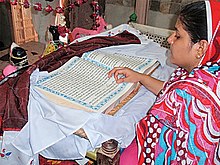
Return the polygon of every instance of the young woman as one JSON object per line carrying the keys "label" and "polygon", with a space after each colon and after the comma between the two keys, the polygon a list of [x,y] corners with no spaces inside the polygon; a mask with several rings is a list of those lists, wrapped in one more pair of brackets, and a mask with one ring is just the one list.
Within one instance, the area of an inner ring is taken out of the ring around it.
{"label": "young woman", "polygon": [[[220,71],[220,1],[216,0],[200,1],[185,6],[181,11],[175,26],[175,32],[167,39],[171,46],[170,61],[179,66],[171,76],[170,80],[165,83],[152,78],[150,76],[141,74],[133,71],[127,68],[115,68],[109,72],[109,77],[113,75],[118,83],[125,82],[139,82],[156,94],[158,95],[156,102],[148,113],[146,117],[141,120],[137,125],[137,144],[135,139],[130,146],[124,151],[121,157],[121,164],[131,165],[140,164],[182,164],[197,164],[201,165],[206,164],[220,164]],[[118,74],[124,74],[125,78],[118,79]],[[135,150],[138,145],[138,152]]]}

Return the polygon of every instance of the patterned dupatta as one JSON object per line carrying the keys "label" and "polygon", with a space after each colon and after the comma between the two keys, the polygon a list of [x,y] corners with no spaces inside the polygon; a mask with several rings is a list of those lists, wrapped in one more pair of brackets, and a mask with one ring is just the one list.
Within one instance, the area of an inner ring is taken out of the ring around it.
{"label": "patterned dupatta", "polygon": [[201,61],[199,66],[190,73],[180,67],[172,74],[170,80],[165,84],[164,88],[158,97],[154,105],[149,112],[146,117],[141,120],[137,125],[138,156],[139,160],[139,164],[169,164],[197,164],[201,165],[206,164],[220,164],[220,64],[220,1],[214,0],[210,1],[206,1],[208,28],[209,47],[204,57]]}

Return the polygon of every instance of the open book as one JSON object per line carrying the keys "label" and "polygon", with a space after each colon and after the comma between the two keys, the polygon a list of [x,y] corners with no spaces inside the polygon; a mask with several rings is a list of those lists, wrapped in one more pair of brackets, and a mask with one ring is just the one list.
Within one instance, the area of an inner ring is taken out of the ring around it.
{"label": "open book", "polygon": [[77,57],[73,57],[66,63],[58,69],[52,72],[46,77],[38,81],[35,86],[39,89],[54,102],[70,107],[78,109],[99,112],[105,112],[110,109],[117,105],[121,100],[127,96],[136,88],[137,84],[131,83],[126,83],[116,84],[114,77],[108,78],[107,73],[116,66],[120,66],[127,67],[139,72],[148,74],[152,72],[159,64],[156,60],[140,57],[130,56],[124,54],[118,53],[111,54],[97,50],[90,52],[84,53],[81,58]]}

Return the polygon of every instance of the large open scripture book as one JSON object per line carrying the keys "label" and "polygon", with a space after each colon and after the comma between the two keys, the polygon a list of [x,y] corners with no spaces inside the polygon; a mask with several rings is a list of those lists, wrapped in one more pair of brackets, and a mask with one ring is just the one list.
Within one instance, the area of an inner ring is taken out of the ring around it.
{"label": "large open scripture book", "polygon": [[38,81],[35,86],[53,101],[60,104],[78,109],[99,112],[104,112],[110,108],[114,108],[118,103],[132,92],[136,88],[137,84],[131,83],[126,83],[116,84],[114,77],[108,78],[107,73],[116,66],[127,67],[139,72],[149,74],[159,65],[157,61],[158,60],[141,57],[129,56],[124,54],[118,53],[108,53],[97,50],[96,51],[88,52],[84,54],[81,58],[77,57],[73,57],[66,63],[58,69],[52,72],[46,77]]}

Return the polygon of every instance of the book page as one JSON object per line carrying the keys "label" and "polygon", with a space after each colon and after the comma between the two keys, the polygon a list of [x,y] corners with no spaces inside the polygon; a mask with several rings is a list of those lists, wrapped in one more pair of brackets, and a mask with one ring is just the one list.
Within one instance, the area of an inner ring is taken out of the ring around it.
{"label": "book page", "polygon": [[58,72],[54,72],[49,75],[51,76],[46,77],[41,80],[39,80],[35,86],[47,92],[47,93],[54,94],[59,97],[67,100],[73,102],[79,106],[80,108],[83,107],[87,110],[102,112],[106,109],[122,95],[134,84],[128,83],[117,84],[113,77],[108,79],[107,73],[110,71],[104,67],[98,67],[94,64],[81,58],[74,58],[66,64],[64,68],[58,69]]}
{"label": "book page", "polygon": [[[107,74],[113,67],[118,66],[125,66],[135,70],[143,73],[144,71],[154,67],[156,60],[149,59],[141,57],[133,57],[122,54],[114,53],[116,54],[108,54],[97,51],[93,51],[95,52],[83,54],[83,58],[75,57],[72,58],[66,63],[58,69],[52,72],[46,77],[38,81],[35,86],[39,89],[50,98],[57,103],[62,103],[64,106],[91,111],[100,112],[104,112],[109,107],[116,104],[114,103],[119,103],[121,98],[126,95],[134,89],[137,84],[129,83],[123,83],[117,84],[113,76],[110,78],[108,78]],[[63,100],[67,100],[66,104]]]}
{"label": "book page", "polygon": [[100,63],[109,68],[109,69],[113,69],[115,67],[127,67],[141,73],[145,72],[148,68],[152,67],[156,62],[158,60],[148,58],[133,56],[126,55],[121,53],[107,53],[99,50],[95,50],[97,51],[89,52],[85,53],[82,58],[83,58],[94,63],[98,63],[100,66]]}

